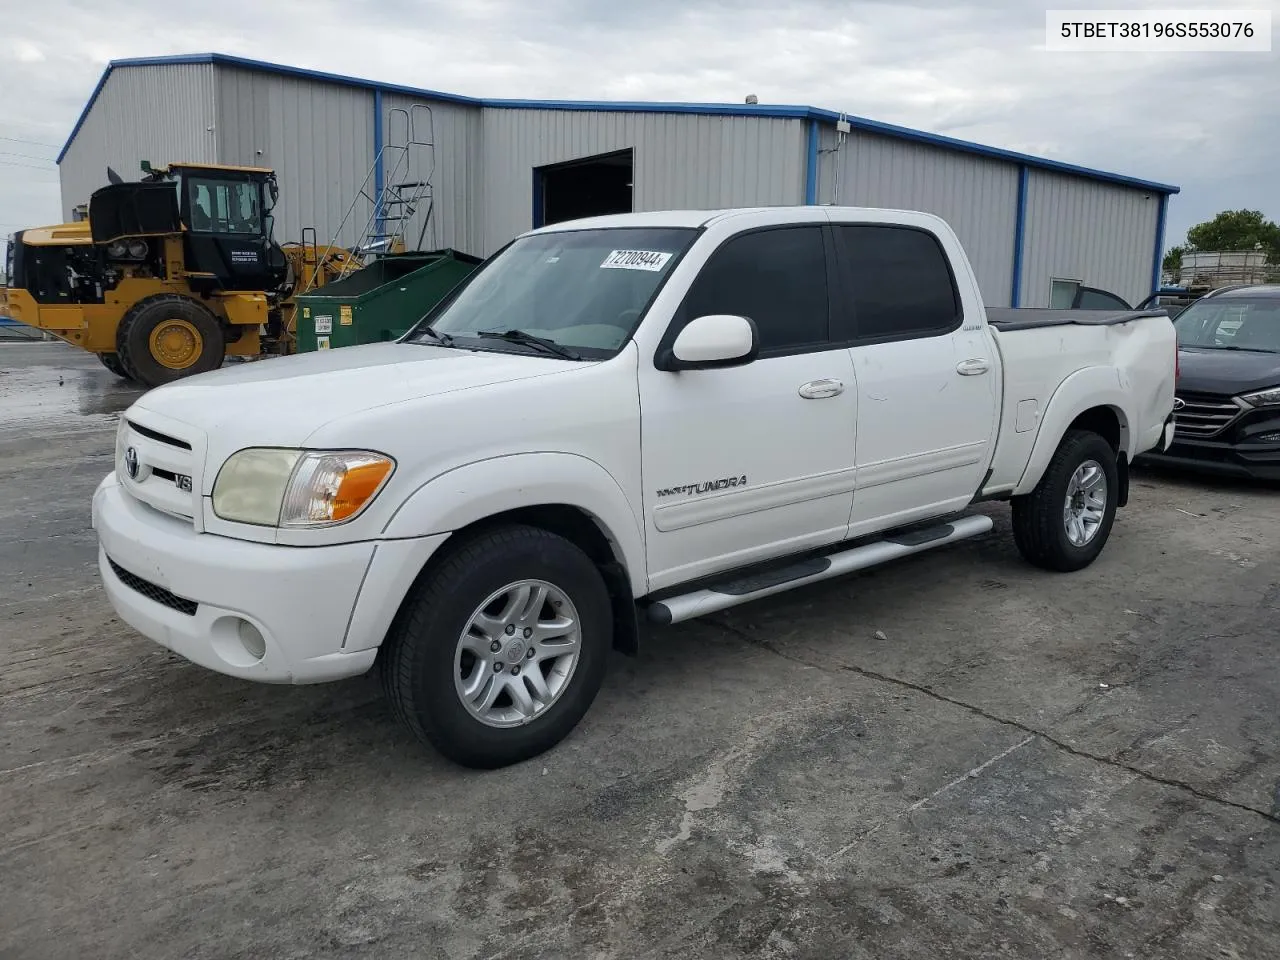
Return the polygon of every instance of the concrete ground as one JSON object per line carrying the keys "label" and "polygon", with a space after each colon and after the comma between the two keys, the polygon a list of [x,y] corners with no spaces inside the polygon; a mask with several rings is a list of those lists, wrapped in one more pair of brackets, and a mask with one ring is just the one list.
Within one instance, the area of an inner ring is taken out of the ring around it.
{"label": "concrete ground", "polygon": [[820,585],[647,637],[641,659],[617,658],[600,699],[571,739],[534,762],[488,774],[459,770],[417,744],[392,719],[370,678],[314,688],[261,687],[232,680],[182,662],[116,621],[97,583],[89,494],[110,465],[115,415],[136,395],[89,357],[58,344],[0,345],[0,958],[646,957],[1263,958],[1280,954],[1280,658],[1280,496],[1259,486],[1141,473],[1102,559],[1079,575],[1047,575],[1022,564],[1009,537],[1007,508],[993,505],[994,534],[872,573]]}

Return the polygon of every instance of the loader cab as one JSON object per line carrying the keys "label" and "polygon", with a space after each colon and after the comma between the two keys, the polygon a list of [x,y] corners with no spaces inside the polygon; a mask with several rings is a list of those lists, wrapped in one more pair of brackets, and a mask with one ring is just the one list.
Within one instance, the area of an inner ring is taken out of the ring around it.
{"label": "loader cab", "polygon": [[165,178],[171,180],[176,191],[181,222],[185,225],[184,251],[190,286],[197,290],[251,290],[276,291],[285,284],[288,263],[279,245],[274,242],[272,210],[279,193],[274,172],[265,168],[204,165],[171,165]]}

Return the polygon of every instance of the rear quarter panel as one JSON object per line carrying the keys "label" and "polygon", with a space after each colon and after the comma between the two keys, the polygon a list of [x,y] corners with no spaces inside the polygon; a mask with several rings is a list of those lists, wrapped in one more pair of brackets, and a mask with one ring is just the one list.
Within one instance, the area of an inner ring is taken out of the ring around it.
{"label": "rear quarter panel", "polygon": [[1109,407],[1118,417],[1121,429],[1120,450],[1130,459],[1157,444],[1173,402],[1176,338],[1171,321],[1164,317],[1151,317],[1108,326],[1067,325],[992,333],[1003,360],[1004,390],[999,439],[986,494],[1025,494],[1034,488],[1071,422],[1091,407]]}

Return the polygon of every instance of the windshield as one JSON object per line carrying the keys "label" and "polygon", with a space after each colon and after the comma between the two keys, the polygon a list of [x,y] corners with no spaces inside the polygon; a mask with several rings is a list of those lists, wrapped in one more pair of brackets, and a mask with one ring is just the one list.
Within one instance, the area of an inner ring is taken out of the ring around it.
{"label": "windshield", "polygon": [[1179,344],[1183,346],[1217,349],[1234,349],[1280,353],[1280,297],[1274,298],[1232,298],[1199,300],[1180,312],[1174,321]]}
{"label": "windshield", "polygon": [[259,234],[263,233],[259,199],[260,183],[250,180],[188,178],[190,206],[191,229],[196,232],[224,234]]}
{"label": "windshield", "polygon": [[480,337],[481,332],[520,332],[547,339],[586,358],[599,359],[614,355],[628,341],[652,297],[696,235],[696,230],[679,228],[609,228],[535,234],[515,241],[469,277],[462,288],[427,315],[405,339],[410,342],[435,342],[426,327],[434,334],[465,342],[466,347],[539,352],[531,345]]}

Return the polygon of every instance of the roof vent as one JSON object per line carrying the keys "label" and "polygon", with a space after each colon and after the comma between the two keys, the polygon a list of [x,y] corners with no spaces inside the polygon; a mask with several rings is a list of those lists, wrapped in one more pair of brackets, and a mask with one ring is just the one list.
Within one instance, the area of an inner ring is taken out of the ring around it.
{"label": "roof vent", "polygon": [[749,94],[745,99],[745,103],[749,105],[755,105],[759,103],[757,95],[753,94]]}

